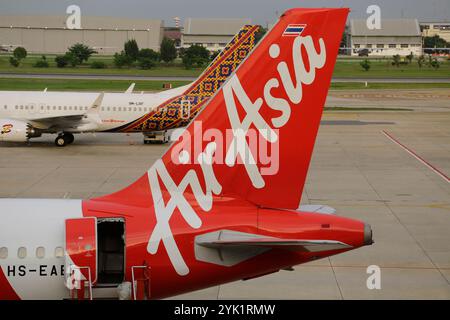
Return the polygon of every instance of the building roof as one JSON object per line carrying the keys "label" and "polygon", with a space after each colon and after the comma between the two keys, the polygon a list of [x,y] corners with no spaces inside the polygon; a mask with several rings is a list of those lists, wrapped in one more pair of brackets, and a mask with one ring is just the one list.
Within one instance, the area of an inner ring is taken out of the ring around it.
{"label": "building roof", "polygon": [[[81,15],[81,25],[82,29],[109,29],[132,30],[160,29],[163,25],[163,21],[155,19],[132,19],[116,17],[103,17],[85,16]],[[35,28],[51,28],[64,29],[66,26],[67,15],[53,16],[34,15],[32,16],[17,16],[5,15],[0,17],[0,27],[7,27],[28,28],[26,27]]]}
{"label": "building roof", "polygon": [[366,20],[352,19],[350,22],[350,34],[353,36],[420,36],[421,34],[419,26],[417,19],[381,19],[381,29],[375,29],[371,30],[367,28]]}
{"label": "building roof", "polygon": [[184,29],[183,34],[186,35],[235,35],[241,28],[243,26],[247,24],[251,24],[251,19],[210,19],[190,18],[186,18],[184,24]]}

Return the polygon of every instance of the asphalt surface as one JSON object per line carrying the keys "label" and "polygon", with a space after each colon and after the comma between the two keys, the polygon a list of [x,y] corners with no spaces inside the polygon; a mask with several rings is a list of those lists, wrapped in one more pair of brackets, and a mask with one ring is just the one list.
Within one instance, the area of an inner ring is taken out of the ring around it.
{"label": "asphalt surface", "polygon": [[[98,80],[127,80],[132,81],[139,80],[162,81],[193,81],[197,79],[197,77],[170,77],[148,76],[117,75],[83,74],[33,74],[11,73],[0,73],[0,78],[20,78],[43,79],[59,79]],[[450,83],[450,77],[448,78],[333,78],[332,82],[365,82],[392,83]]]}
{"label": "asphalt surface", "polygon": [[[325,112],[319,133],[302,200],[303,204],[325,204],[336,208],[338,215],[362,220],[372,225],[375,241],[374,245],[295,267],[295,271],[284,271],[248,281],[240,281],[187,294],[175,298],[200,299],[450,299],[450,183],[440,175],[387,136],[387,133],[446,176],[450,176],[450,90],[409,91],[396,90],[392,91],[375,91],[363,94],[354,91],[330,93],[327,106],[343,105],[358,107],[371,107],[376,106],[411,109],[411,111],[342,111]],[[87,198],[111,193],[127,186],[143,174],[166,149],[166,145],[143,145],[141,134],[88,134],[76,137],[75,144],[65,148],[56,148],[53,143],[54,136],[47,135],[28,144],[0,144],[0,197],[67,198]],[[371,265],[379,266],[381,271],[381,289],[369,290],[366,285],[368,275],[367,268]]]}

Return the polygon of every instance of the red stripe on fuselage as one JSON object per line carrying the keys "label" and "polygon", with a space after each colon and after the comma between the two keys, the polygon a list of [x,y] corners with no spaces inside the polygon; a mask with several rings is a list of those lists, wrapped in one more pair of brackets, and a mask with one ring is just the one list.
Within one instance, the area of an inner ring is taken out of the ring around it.
{"label": "red stripe on fuselage", "polygon": [[7,279],[1,267],[0,268],[0,300],[20,300],[20,298],[16,293]]}

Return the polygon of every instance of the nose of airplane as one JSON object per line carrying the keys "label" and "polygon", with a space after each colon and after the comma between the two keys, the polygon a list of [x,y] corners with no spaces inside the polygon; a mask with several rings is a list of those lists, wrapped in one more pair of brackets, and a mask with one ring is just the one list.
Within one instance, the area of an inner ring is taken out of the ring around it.
{"label": "nose of airplane", "polygon": [[373,239],[372,238],[373,234],[371,226],[369,224],[365,223],[364,228],[364,245],[370,245],[374,243]]}

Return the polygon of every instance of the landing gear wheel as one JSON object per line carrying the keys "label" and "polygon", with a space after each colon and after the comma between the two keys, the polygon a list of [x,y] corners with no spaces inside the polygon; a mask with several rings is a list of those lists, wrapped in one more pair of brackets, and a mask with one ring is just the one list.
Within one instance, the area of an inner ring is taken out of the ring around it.
{"label": "landing gear wheel", "polygon": [[68,142],[67,141],[64,135],[59,135],[55,140],[55,145],[59,147],[63,147],[67,145]]}
{"label": "landing gear wheel", "polygon": [[67,144],[72,144],[74,141],[74,135],[70,133],[65,133],[63,136],[66,141]]}

